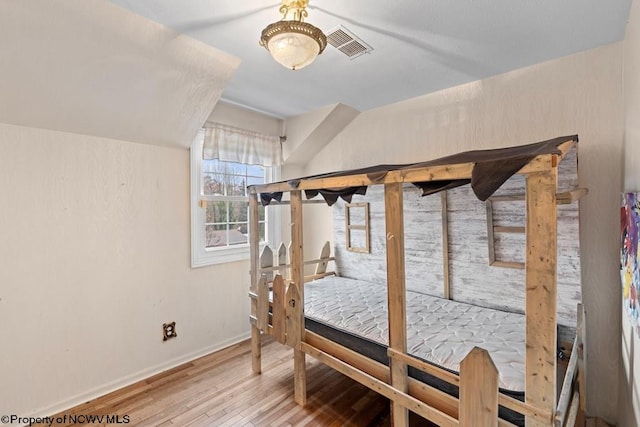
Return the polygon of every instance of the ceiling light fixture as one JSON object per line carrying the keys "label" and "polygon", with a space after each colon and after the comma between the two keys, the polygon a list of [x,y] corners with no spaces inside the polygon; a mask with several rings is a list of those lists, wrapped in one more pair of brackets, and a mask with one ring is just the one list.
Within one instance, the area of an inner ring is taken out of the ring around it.
{"label": "ceiling light fixture", "polygon": [[320,29],[303,21],[308,15],[306,8],[309,0],[283,0],[279,10],[284,15],[280,21],[270,24],[262,31],[260,45],[266,48],[277,62],[284,66],[293,70],[300,69],[312,63],[319,54],[323,52],[327,44],[327,38]]}

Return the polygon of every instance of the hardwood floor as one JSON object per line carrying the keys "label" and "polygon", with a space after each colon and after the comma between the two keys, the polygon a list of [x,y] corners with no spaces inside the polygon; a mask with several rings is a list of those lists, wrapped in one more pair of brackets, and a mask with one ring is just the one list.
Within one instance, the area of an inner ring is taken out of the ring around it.
{"label": "hardwood floor", "polygon": [[[308,404],[304,408],[296,405],[293,399],[293,358],[291,349],[266,338],[262,356],[263,373],[257,376],[251,372],[250,342],[246,341],[188,363],[53,416],[57,418],[67,417],[67,423],[52,423],[56,426],[108,426],[116,424],[134,426],[214,426],[218,427],[237,426],[337,426],[390,427],[389,401],[385,398],[309,357],[307,359],[308,385]],[[427,427],[435,425],[411,413],[410,427]],[[607,426],[602,420],[588,419],[587,426]],[[103,416],[102,423],[91,418]],[[76,424],[70,421],[73,416],[78,417]]]}
{"label": "hardwood floor", "polygon": [[[307,359],[308,377],[308,405],[303,408],[296,405],[293,399],[293,361],[291,349],[270,340],[263,348],[263,374],[257,375],[251,373],[250,345],[247,341],[204,357],[59,414],[55,417],[76,415],[113,416],[118,415],[121,423],[128,417],[128,425],[141,426],[365,426],[389,426],[389,401],[339,373],[310,358]],[[74,423],[68,421],[65,425],[85,425],[89,423]],[[103,425],[109,425],[105,419]]]}

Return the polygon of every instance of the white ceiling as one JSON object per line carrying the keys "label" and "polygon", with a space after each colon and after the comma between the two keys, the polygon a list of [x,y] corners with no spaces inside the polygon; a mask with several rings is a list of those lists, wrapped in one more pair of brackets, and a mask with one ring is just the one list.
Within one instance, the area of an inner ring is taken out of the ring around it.
{"label": "white ceiling", "polygon": [[631,0],[402,0],[391,1],[371,0],[310,0],[308,22],[326,31],[340,25],[345,26],[374,48],[373,53],[351,60],[331,46],[311,65],[299,71],[288,70],[274,62],[258,42],[262,28],[280,18],[277,0],[110,0],[121,6],[240,58],[242,62],[234,77],[225,88],[222,99],[282,117],[289,117],[335,103],[342,103],[362,111],[617,41],[623,38]]}

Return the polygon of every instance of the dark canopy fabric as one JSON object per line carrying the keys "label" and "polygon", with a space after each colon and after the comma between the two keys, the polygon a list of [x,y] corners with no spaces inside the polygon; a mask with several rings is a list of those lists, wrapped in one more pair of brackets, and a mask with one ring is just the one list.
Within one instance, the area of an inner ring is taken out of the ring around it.
{"label": "dark canopy fabric", "polygon": [[[286,181],[292,188],[297,188],[302,180],[346,176],[364,174],[374,183],[382,181],[388,172],[396,170],[469,163],[474,163],[471,179],[429,181],[411,183],[422,189],[423,195],[428,195],[470,183],[473,190],[478,199],[485,201],[506,181],[514,174],[537,156],[544,154],[560,154],[559,145],[568,141],[578,141],[578,135],[570,135],[536,143],[519,146],[496,149],[468,151],[424,162],[398,165],[379,165],[365,168],[314,175]],[[315,197],[320,193],[330,207],[340,198],[350,203],[354,194],[365,195],[367,186],[322,189],[305,190],[305,194],[308,199]],[[261,203],[266,206],[273,200],[280,201],[282,197],[282,192],[260,194]]]}

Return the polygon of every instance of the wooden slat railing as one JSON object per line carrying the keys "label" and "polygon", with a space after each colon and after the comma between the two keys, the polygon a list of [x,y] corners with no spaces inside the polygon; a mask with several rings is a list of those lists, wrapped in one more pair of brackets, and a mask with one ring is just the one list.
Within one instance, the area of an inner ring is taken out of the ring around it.
{"label": "wooden slat railing", "polygon": [[273,335],[276,340],[282,344],[286,343],[286,297],[287,285],[282,276],[276,275],[273,284],[272,320],[273,331]]}

